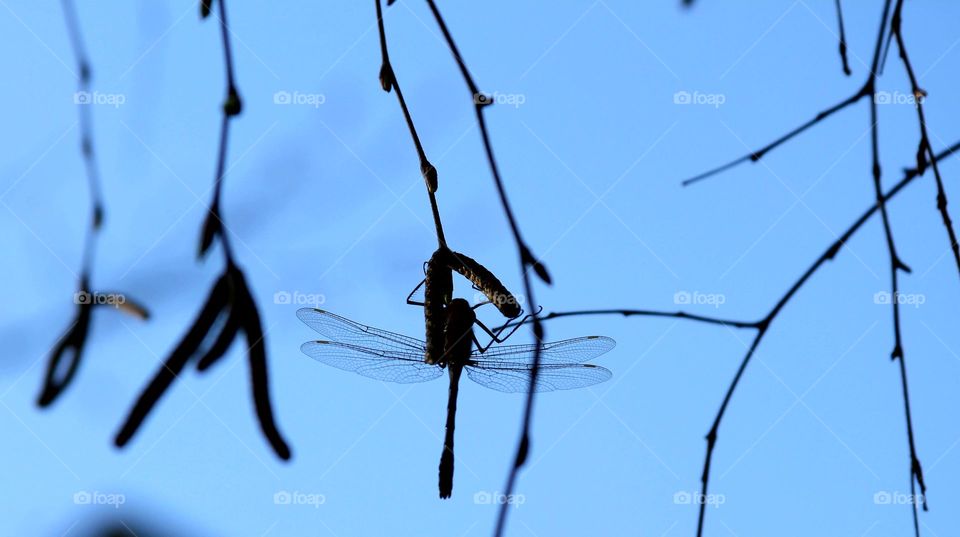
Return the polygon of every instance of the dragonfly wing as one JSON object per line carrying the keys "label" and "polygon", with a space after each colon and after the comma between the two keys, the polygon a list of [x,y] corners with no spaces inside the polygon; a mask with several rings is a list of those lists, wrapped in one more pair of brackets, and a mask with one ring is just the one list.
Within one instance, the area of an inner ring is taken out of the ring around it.
{"label": "dragonfly wing", "polygon": [[423,341],[415,338],[364,325],[338,315],[323,310],[311,308],[302,308],[297,311],[297,316],[309,327],[331,340],[345,343],[377,351],[382,351],[392,355],[397,352],[402,353],[419,353],[421,362],[424,358],[425,346]]}
{"label": "dragonfly wing", "polygon": [[[616,343],[614,339],[604,336],[587,336],[541,344],[541,363],[566,364],[579,364],[595,358],[609,351],[615,347]],[[537,346],[533,344],[523,344],[521,345],[501,345],[493,346],[483,353],[474,349],[471,359],[478,363],[482,367],[506,364],[532,364]]]}
{"label": "dragonfly wing", "polygon": [[[604,382],[612,377],[612,372],[605,368],[591,364],[569,364],[565,365],[549,364],[541,364],[538,373],[534,392],[545,392],[581,388]],[[530,388],[530,382],[532,366],[521,366],[490,368],[485,368],[470,366],[465,368],[470,379],[481,385],[498,391],[510,393],[526,393]]]}
{"label": "dragonfly wing", "polygon": [[308,356],[320,362],[339,369],[356,373],[371,378],[384,381],[400,383],[412,383],[428,381],[440,377],[444,371],[440,366],[423,363],[423,352],[381,351],[347,343],[324,341],[311,341],[303,344],[300,349]]}
{"label": "dragonfly wing", "polygon": [[[607,380],[613,375],[608,369],[585,362],[611,350],[615,345],[614,339],[602,336],[589,336],[541,344],[540,366],[534,391],[542,392],[587,387]],[[536,349],[536,344],[523,345],[503,345],[492,347],[482,354],[476,349],[471,356],[471,364],[467,368],[468,377],[479,384],[498,391],[516,393],[530,390],[530,381]]]}

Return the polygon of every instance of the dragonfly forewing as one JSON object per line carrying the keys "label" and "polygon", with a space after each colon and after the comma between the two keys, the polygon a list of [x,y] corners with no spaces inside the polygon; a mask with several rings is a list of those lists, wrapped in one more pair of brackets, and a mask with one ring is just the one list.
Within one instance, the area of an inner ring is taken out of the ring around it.
{"label": "dragonfly forewing", "polygon": [[435,379],[443,374],[443,369],[436,365],[425,364],[422,352],[384,351],[341,342],[321,341],[305,342],[301,347],[302,352],[312,358],[327,365],[378,380],[400,383],[412,383],[423,382]]}
{"label": "dragonfly forewing", "polygon": [[419,352],[421,362],[425,351],[425,345],[423,341],[415,338],[365,325],[327,311],[313,308],[302,308],[297,311],[297,317],[312,329],[333,341],[352,344],[375,350],[407,352]]}

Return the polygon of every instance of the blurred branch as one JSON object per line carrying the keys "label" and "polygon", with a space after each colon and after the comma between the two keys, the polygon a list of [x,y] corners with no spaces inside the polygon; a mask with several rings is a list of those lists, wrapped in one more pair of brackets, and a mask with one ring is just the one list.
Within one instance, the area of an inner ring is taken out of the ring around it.
{"label": "blurred branch", "polygon": [[[116,445],[121,448],[128,443],[155,405],[192,358],[196,360],[199,371],[205,371],[224,356],[234,340],[243,332],[246,340],[253,398],[256,412],[262,432],[279,458],[287,461],[291,456],[290,449],[275,424],[270,398],[264,336],[258,310],[242,271],[235,262],[228,240],[220,208],[230,121],[242,112],[242,102],[236,87],[224,0],[215,0],[219,7],[219,21],[226,65],[226,90],[215,180],[214,196],[202,229],[199,251],[201,258],[217,239],[224,250],[225,267],[193,325],[165,361],[150,383],[143,391],[115,438]],[[210,15],[213,0],[203,0],[201,4],[201,18]],[[218,326],[219,332],[206,350],[200,347],[214,330]]]}
{"label": "blurred branch", "polygon": [[78,70],[78,87],[73,102],[78,108],[81,137],[81,147],[91,200],[91,218],[84,242],[83,257],[77,292],[74,296],[76,314],[66,333],[60,340],[49,358],[42,388],[37,403],[42,408],[53,403],[68,386],[78,370],[89,331],[92,312],[95,305],[115,305],[128,304],[124,309],[133,313],[141,319],[146,319],[149,315],[146,309],[119,293],[105,294],[92,292],[90,284],[94,262],[96,242],[104,217],[104,205],[101,185],[94,151],[92,117],[90,95],[91,68],[81,35],[79,23],[72,0],[62,0],[62,7],[68,35],[76,59]]}

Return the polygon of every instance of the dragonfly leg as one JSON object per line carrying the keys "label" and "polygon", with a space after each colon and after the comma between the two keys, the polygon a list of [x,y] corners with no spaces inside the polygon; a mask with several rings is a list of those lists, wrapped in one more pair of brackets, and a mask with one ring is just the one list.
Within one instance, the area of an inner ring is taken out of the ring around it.
{"label": "dragonfly leg", "polygon": [[[489,335],[491,339],[486,346],[481,346],[477,341],[477,347],[481,355],[495,343],[503,343],[519,329],[519,327],[526,323],[529,319],[542,312],[542,305],[535,313],[528,314],[515,324],[508,323],[500,327],[495,331],[491,330],[478,319],[474,322]],[[509,328],[512,328],[504,337],[500,335]]]}
{"label": "dragonfly leg", "polygon": [[425,303],[412,300],[413,295],[425,284],[426,280],[427,279],[423,279],[410,293],[406,300],[407,305],[421,306],[421,307],[425,306]]}

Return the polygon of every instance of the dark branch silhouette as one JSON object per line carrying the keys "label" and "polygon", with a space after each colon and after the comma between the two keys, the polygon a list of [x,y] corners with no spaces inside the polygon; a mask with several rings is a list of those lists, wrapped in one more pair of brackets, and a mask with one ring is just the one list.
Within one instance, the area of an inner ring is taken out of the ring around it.
{"label": "dark branch silhouette", "polygon": [[93,307],[109,305],[145,320],[149,315],[147,310],[122,293],[97,293],[92,290],[91,283],[97,237],[104,219],[104,205],[101,185],[94,150],[90,91],[91,69],[81,35],[79,22],[71,0],[62,0],[62,7],[68,34],[78,67],[78,88],[73,101],[78,106],[81,137],[81,148],[92,204],[90,224],[85,239],[82,264],[77,291],[74,296],[77,312],[66,333],[59,341],[49,358],[42,388],[37,403],[42,408],[53,403],[72,381],[79,367],[89,332]]}
{"label": "dark branch silhouette", "polygon": [[[226,94],[223,110],[213,198],[201,234],[199,256],[203,258],[216,240],[222,247],[225,265],[224,271],[218,279],[193,325],[165,361],[150,383],[143,391],[115,438],[116,445],[121,448],[129,442],[151,410],[189,362],[195,357],[199,371],[205,371],[224,356],[234,340],[243,332],[246,342],[254,405],[262,432],[279,458],[287,461],[291,456],[290,449],[275,424],[270,398],[264,336],[258,310],[242,271],[235,262],[221,214],[220,205],[230,121],[242,112],[242,101],[236,86],[226,18],[225,0],[217,0],[219,7],[219,20],[226,67]],[[205,18],[211,14],[213,0],[202,0],[200,17]],[[200,349],[203,343],[217,326],[219,333],[207,349]]]}
{"label": "dark branch silhouette", "polygon": [[415,146],[419,159],[421,171],[426,185],[434,221],[437,239],[439,247],[445,247],[446,243],[435,193],[438,188],[438,173],[436,169],[427,158],[391,63],[389,57],[381,4],[381,0],[375,0],[379,37],[382,59],[382,63],[379,75],[381,86],[386,93],[393,90],[396,95]]}
{"label": "dark branch silhouette", "polygon": [[[892,0],[885,0],[870,69],[865,83],[859,91],[837,104],[821,112],[813,119],[796,128],[764,147],[746,156],[685,181],[684,186],[707,178],[747,160],[754,162],[762,158],[764,154],[837,112],[864,98],[869,98],[871,143],[871,168],[876,204],[873,210],[877,210],[881,216],[890,265],[894,343],[891,358],[899,361],[911,459],[911,489],[915,489],[915,481],[925,491],[919,459],[916,454],[908,394],[900,320],[899,295],[899,272],[910,272],[909,268],[898,255],[886,206],[886,197],[883,193],[881,181],[882,174],[879,156],[879,130],[876,91],[876,78],[886,55],[885,36],[888,42],[899,29],[894,29],[894,20],[889,24]],[[799,280],[798,285],[791,289],[777,305],[761,326],[730,386],[707,437],[707,448],[702,479],[703,485],[702,493],[706,495],[710,473],[710,466],[718,429],[728,403],[748,363],[774,316],[813,271],[809,271]],[[944,219],[953,250],[958,252],[950,220],[947,215]],[[706,504],[700,504],[697,536],[702,535]],[[830,250],[812,269],[833,256],[841,243],[837,242],[836,249]],[[925,138],[925,122],[921,114],[921,128],[924,133],[921,140],[921,152],[931,153],[923,146]],[[913,173],[922,175],[925,165],[920,158]],[[915,507],[913,511],[915,532],[919,537],[919,523]],[[938,196],[938,206],[942,205],[941,214],[945,214],[946,198]],[[901,4],[899,0],[893,16],[898,26]],[[902,38],[898,36],[902,58],[905,54],[902,45]],[[915,94],[918,90],[915,79],[911,78]],[[960,270],[960,253],[955,255]]]}
{"label": "dark branch silhouette", "polygon": [[835,2],[837,14],[839,34],[839,51],[842,62],[843,71],[845,75],[850,76],[852,72],[849,66],[847,51],[847,44],[841,2],[841,0],[836,0]]}
{"label": "dark branch silhouette", "polygon": [[[757,331],[730,384],[717,414],[707,436],[708,445],[703,475],[705,495],[713,451],[716,441],[718,428],[730,400],[744,371],[760,342],[780,312],[793,297],[827,261],[832,261],[841,249],[885,203],[897,196],[902,190],[922,175],[917,167],[904,170],[904,176],[891,188],[884,193],[879,201],[864,211],[801,275],[776,302],[773,307],[759,322],[744,322],[690,314],[683,312],[668,312],[653,310],[613,309],[583,310],[551,313],[542,317],[540,321],[588,315],[609,315],[663,317],[671,317],[718,325],[724,325],[739,328],[753,328]],[[912,428],[907,409],[908,423],[908,434],[911,445],[911,473],[911,483],[915,476],[923,492],[922,473],[913,446]],[[960,140],[948,148],[932,157],[931,162],[942,161],[960,150]],[[909,399],[906,395],[905,367],[901,358],[900,364],[905,396],[905,404],[909,408]],[[703,510],[701,510],[698,534],[702,532]]]}

